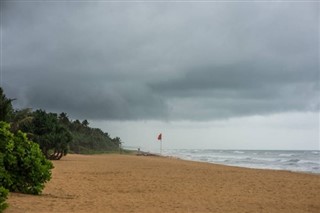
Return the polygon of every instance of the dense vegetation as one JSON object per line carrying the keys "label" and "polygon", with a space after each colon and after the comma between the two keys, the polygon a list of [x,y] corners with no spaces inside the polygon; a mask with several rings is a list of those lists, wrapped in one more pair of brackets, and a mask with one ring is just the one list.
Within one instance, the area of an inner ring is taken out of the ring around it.
{"label": "dense vegetation", "polygon": [[3,91],[0,87],[0,163],[0,213],[7,207],[5,200],[7,199],[8,191],[19,192],[33,194],[39,194],[43,189],[45,183],[51,179],[51,170],[53,167],[52,163],[45,157],[39,147],[39,145],[29,140],[28,139],[26,134],[20,131],[17,127],[19,125],[14,125],[13,132],[9,123],[13,121],[14,113],[11,102],[14,100],[7,98],[3,93]]}
{"label": "dense vegetation", "polygon": [[[0,212],[2,212],[7,206],[7,204],[5,202],[6,198],[7,200],[8,190],[3,187],[1,182],[0,189]],[[3,161],[3,156],[4,154],[0,152],[0,178],[2,178],[2,177],[6,172],[4,168]]]}
{"label": "dense vegetation", "polygon": [[49,159],[54,160],[58,160],[69,152],[82,154],[101,153],[118,151],[121,145],[121,141],[119,137],[111,138],[108,133],[103,132],[101,129],[89,127],[89,123],[87,120],[79,121],[78,119],[73,121],[68,117],[67,113],[63,112],[58,115],[57,113],[46,112],[45,110],[40,109],[33,111],[30,109],[24,109],[14,110],[11,103],[15,99],[10,99],[6,98],[0,86],[0,121],[4,121],[10,123],[12,133],[17,133],[19,130],[26,133],[29,140],[37,143],[45,156]]}
{"label": "dense vegetation", "polygon": [[67,114],[63,112],[59,114],[47,112],[40,109],[34,111],[27,109],[14,110],[12,106],[14,99],[10,99],[6,97],[0,86],[0,213],[8,206],[5,202],[9,191],[33,194],[39,194],[43,189],[45,183],[51,179],[51,170],[53,166],[49,160],[58,160],[69,152],[87,154],[101,152],[110,152],[118,150],[121,145],[121,141],[119,137],[111,138],[108,133],[104,133],[101,129],[89,127],[89,122],[85,120],[81,122],[78,120],[73,121],[68,118]]}
{"label": "dense vegetation", "polygon": [[45,157],[39,148],[39,145],[35,143],[28,140],[26,135],[20,131],[18,133],[14,134],[10,132],[10,128],[8,124],[4,122],[0,121],[0,138],[1,142],[0,147],[0,152],[2,156],[1,162],[2,164],[0,179],[2,186],[10,191],[17,192],[32,194],[40,194],[44,187],[44,183],[51,179],[51,170],[53,167],[52,163],[48,160]]}
{"label": "dense vegetation", "polygon": [[4,201],[7,199],[8,191],[9,190],[7,190],[1,186],[0,187],[0,212],[1,212],[8,206],[6,202]]}
{"label": "dense vegetation", "polygon": [[88,126],[89,124],[87,120],[81,122],[78,120],[73,121],[69,121],[65,113],[61,113],[59,118],[64,121],[63,124],[71,133],[73,138],[69,146],[70,152],[87,154],[103,152],[113,152],[119,149],[121,142],[119,137],[111,138],[108,133],[104,133],[101,129],[97,128],[92,128]]}
{"label": "dense vegetation", "polygon": [[43,153],[48,159],[52,159],[57,160],[68,153],[68,145],[72,140],[72,136],[70,132],[64,126],[60,124],[56,114],[54,113],[48,113],[43,110],[35,110],[37,111],[27,113],[27,117],[31,117],[30,121],[26,123],[19,124],[19,129],[27,133],[30,139],[39,144],[40,147]]}

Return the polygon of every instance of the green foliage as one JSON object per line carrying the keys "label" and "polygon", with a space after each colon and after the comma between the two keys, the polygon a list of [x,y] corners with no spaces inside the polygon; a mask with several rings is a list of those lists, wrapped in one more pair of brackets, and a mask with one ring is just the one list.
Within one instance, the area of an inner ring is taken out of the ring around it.
{"label": "green foliage", "polygon": [[8,99],[3,92],[3,90],[0,86],[0,121],[6,121],[8,122],[12,116],[13,111],[12,102],[15,99]]}
{"label": "green foliage", "polygon": [[27,118],[32,117],[32,121],[22,123],[19,125],[19,129],[27,133],[30,139],[39,144],[42,151],[48,159],[52,159],[56,160],[67,154],[69,150],[73,153],[78,153],[87,154],[92,153],[113,152],[119,149],[120,142],[120,138],[117,137],[113,139],[106,133],[104,133],[101,129],[89,127],[89,123],[86,119],[81,122],[78,120],[70,121],[66,113],[62,113],[58,116],[54,113],[48,113],[43,110],[37,110],[29,114],[24,112],[24,116],[19,116]]}
{"label": "green foliage", "polygon": [[[1,186],[0,187],[0,213],[7,207],[7,203],[6,205],[5,201],[7,199],[8,191],[9,190],[7,190]],[[2,179],[7,182],[6,180],[8,179],[8,175],[4,168],[3,162],[3,158],[4,154],[0,152],[0,178],[3,177]],[[0,145],[2,145],[1,143]]]}
{"label": "green foliage", "polygon": [[7,199],[8,192],[9,191],[4,188],[0,186],[0,213],[3,212],[4,209],[7,208],[8,204],[7,206],[7,203],[5,203],[6,198]]}
{"label": "green foliage", "polygon": [[20,129],[28,133],[31,139],[40,145],[40,148],[47,158],[52,159],[59,159],[68,153],[68,147],[71,140],[72,142],[72,136],[70,132],[61,124],[60,124],[56,113],[48,113],[43,110],[37,110],[31,114],[33,118],[31,122],[26,125],[21,126]]}
{"label": "green foliage", "polygon": [[4,122],[0,122],[0,152],[2,156],[2,160],[0,157],[1,164],[4,166],[1,166],[0,179],[2,186],[14,192],[19,192],[33,194],[39,194],[43,189],[45,183],[51,179],[51,170],[53,166],[51,162],[47,160],[41,151],[38,144],[32,142],[27,139],[26,135],[19,130],[15,135],[9,131],[10,125]]}
{"label": "green foliage", "polygon": [[30,108],[25,108],[27,109],[15,110],[13,113],[12,117],[10,121],[11,129],[11,131],[15,133],[19,131],[17,130],[20,130],[20,127],[26,126],[31,124],[32,120],[33,120],[32,111]]}
{"label": "green foliage", "polygon": [[48,113],[44,110],[39,109],[35,111],[28,109],[17,110],[13,111],[11,103],[13,99],[8,99],[3,93],[3,91],[0,87],[0,110],[2,113],[0,116],[0,122],[2,115],[4,121],[10,122],[11,126],[11,132],[18,134],[19,130],[26,133],[29,139],[40,145],[41,150],[47,159],[57,160],[68,153],[69,149],[73,153],[81,153],[85,154],[92,153],[102,153],[118,151],[121,144],[120,138],[111,138],[108,133],[104,133],[101,129],[89,127],[89,123],[86,119],[81,122],[78,120],[73,121],[69,119],[67,113],[63,112],[58,115],[54,113]]}
{"label": "green foliage", "polygon": [[73,121],[68,118],[67,113],[62,112],[58,118],[60,124],[67,129],[72,136],[73,140],[69,144],[69,148],[70,152],[75,153],[87,154],[98,153],[105,153],[118,151],[120,143],[120,138],[113,139],[107,134],[109,133],[104,133],[101,129],[97,128],[93,128],[89,127],[89,123],[86,119],[81,122],[78,120]]}
{"label": "green foliage", "polygon": [[67,126],[73,136],[73,140],[70,144],[70,151],[74,153],[88,154],[97,153],[101,153],[118,151],[120,143],[120,138],[113,139],[106,133],[105,133],[100,129],[96,128],[92,128],[88,126],[88,122],[85,121],[81,123],[80,121],[76,120]]}

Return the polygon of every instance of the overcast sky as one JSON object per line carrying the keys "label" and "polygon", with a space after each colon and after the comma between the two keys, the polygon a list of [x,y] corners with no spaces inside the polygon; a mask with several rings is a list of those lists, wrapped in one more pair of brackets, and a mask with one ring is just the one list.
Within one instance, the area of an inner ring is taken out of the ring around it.
{"label": "overcast sky", "polygon": [[290,2],[252,2],[248,1],[226,2],[212,2],[126,1],[122,2],[102,1],[53,1],[1,1],[1,85],[9,97],[18,99],[14,103],[16,108],[30,107],[34,109],[42,108],[54,112],[67,112],[71,119],[88,119],[92,126],[98,127],[114,136],[119,136],[126,145],[151,150],[158,149],[157,134],[163,132],[165,148],[267,149],[319,149],[319,3],[310,1]]}

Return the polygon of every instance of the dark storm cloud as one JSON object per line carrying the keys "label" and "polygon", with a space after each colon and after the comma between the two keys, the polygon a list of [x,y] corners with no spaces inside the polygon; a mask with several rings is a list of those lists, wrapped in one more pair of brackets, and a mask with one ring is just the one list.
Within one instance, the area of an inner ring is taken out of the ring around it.
{"label": "dark storm cloud", "polygon": [[317,80],[319,76],[316,67],[310,67],[310,71],[306,73],[303,69],[293,70],[289,70],[279,65],[271,68],[266,65],[260,64],[254,66],[252,61],[251,63],[208,67],[197,67],[186,72],[184,76],[179,78],[161,82],[152,85],[153,91],[167,97],[173,100],[171,110],[176,117],[181,118],[187,113],[192,111],[191,117],[194,115],[193,119],[208,119],[208,115],[220,118],[251,115],[276,113],[288,111],[312,111],[317,110],[318,106],[317,98],[318,88]]}
{"label": "dark storm cloud", "polygon": [[315,3],[161,3],[70,2],[49,2],[1,2],[2,56],[2,85],[9,95],[18,99],[15,106],[41,108],[58,112],[64,111],[75,117],[91,119],[118,119],[122,120],[143,119],[179,119],[206,120],[260,114],[267,114],[291,111],[318,111],[319,105],[317,97],[319,93],[319,37],[319,5]]}

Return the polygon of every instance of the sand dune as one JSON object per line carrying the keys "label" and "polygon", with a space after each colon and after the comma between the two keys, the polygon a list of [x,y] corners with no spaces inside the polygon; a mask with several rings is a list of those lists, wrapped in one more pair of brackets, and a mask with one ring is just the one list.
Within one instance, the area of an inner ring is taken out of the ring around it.
{"label": "sand dune", "polygon": [[221,166],[212,164],[192,162],[169,158],[122,155],[95,155],[91,156],[77,155],[69,155],[54,163],[53,178],[47,185],[42,195],[36,196],[11,193],[8,201],[10,206],[4,213],[31,213],[94,212],[179,212],[183,213],[191,212],[320,212],[320,176],[318,175],[296,173],[283,171],[258,170]]}

